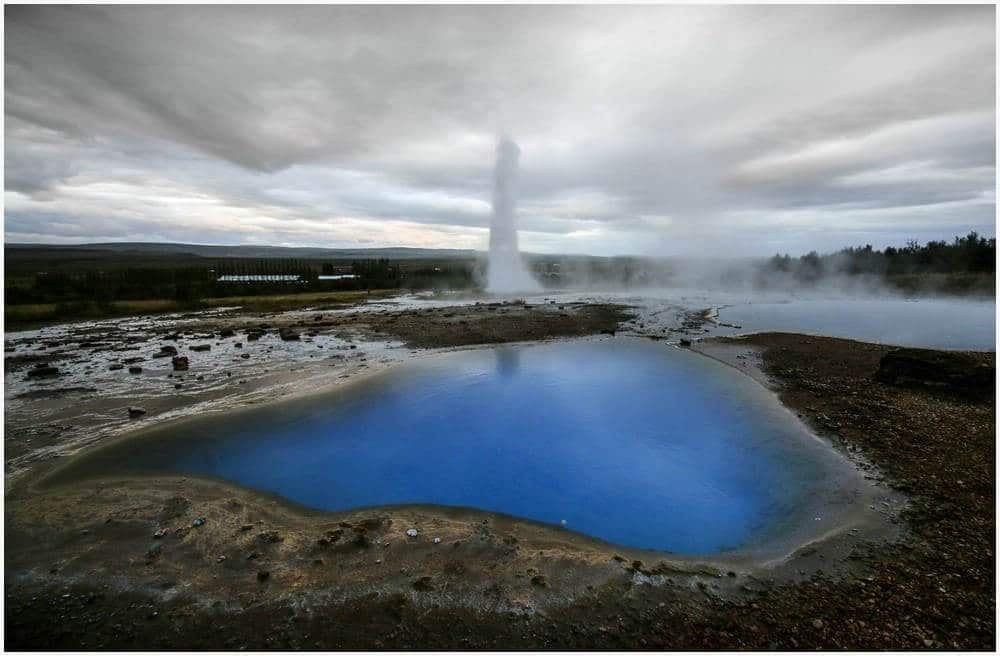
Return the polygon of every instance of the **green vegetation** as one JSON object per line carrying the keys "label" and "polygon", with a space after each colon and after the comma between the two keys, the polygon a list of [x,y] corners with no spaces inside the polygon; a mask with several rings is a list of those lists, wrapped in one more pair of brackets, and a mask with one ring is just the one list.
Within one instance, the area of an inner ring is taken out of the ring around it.
{"label": "green vegetation", "polygon": [[72,320],[99,319],[149,314],[172,313],[224,307],[238,306],[253,312],[286,311],[310,307],[322,309],[359,303],[374,298],[381,298],[392,294],[396,290],[372,290],[368,291],[345,291],[207,298],[186,302],[163,299],[129,300],[100,304],[90,301],[63,303],[5,305],[5,323],[8,328],[53,323]]}
{"label": "green vegetation", "polygon": [[[212,261],[179,259],[172,267],[160,258],[152,258],[146,264],[129,259],[102,258],[98,267],[89,258],[70,262],[23,257],[9,258],[6,264],[5,303],[9,305],[90,303],[106,311],[115,303],[128,300],[170,299],[182,305],[196,302],[200,299],[233,296],[245,297],[379,289],[411,289],[415,290],[475,287],[476,274],[474,261],[451,260],[440,262],[429,260],[390,261],[385,259],[331,262],[300,259],[231,259]],[[320,276],[334,276],[325,280]]]}
{"label": "green vegetation", "polygon": [[994,238],[986,239],[971,231],[966,237],[955,237],[954,242],[931,241],[922,246],[912,240],[903,248],[888,247],[883,251],[875,250],[869,245],[859,248],[847,248],[832,254],[820,255],[814,251],[795,259],[787,255],[776,255],[766,264],[765,271],[789,274],[800,282],[809,283],[831,275],[857,275],[862,274],[882,276],[899,281],[904,285],[912,284],[926,276],[937,276],[942,283],[947,275],[958,281],[958,289],[964,284],[969,285],[995,273],[996,247]]}

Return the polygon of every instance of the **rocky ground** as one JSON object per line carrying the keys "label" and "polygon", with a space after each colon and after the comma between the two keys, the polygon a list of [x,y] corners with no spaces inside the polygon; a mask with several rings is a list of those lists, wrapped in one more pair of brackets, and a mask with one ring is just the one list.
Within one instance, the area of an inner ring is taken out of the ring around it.
{"label": "rocky ground", "polygon": [[[59,460],[23,457],[5,496],[6,647],[13,649],[536,648],[722,649],[726,648],[993,649],[995,645],[994,486],[994,400],[951,392],[946,388],[903,387],[875,381],[880,359],[889,347],[800,335],[767,334],[693,345],[774,385],[784,402],[844,451],[871,460],[909,501],[903,538],[892,542],[840,539],[840,549],[804,548],[773,571],[669,561],[568,537],[558,530],[485,513],[415,509],[328,515],[290,506],[276,499],[197,479],[106,480],[42,489],[29,484]],[[339,312],[335,317],[296,312],[266,317],[205,316],[175,343],[232,342],[263,326],[273,347],[324,338],[345,351],[407,353],[413,348],[574,336],[620,330],[626,307],[541,303]],[[163,337],[154,324],[139,351],[159,348]],[[343,376],[340,363],[314,380]],[[281,330],[297,332],[299,340],[281,340]],[[239,383],[220,382],[223,396]],[[682,317],[696,333],[698,317]],[[45,349],[80,348],[73,343],[49,346]],[[220,358],[219,371],[238,363]],[[225,375],[206,365],[205,377]],[[266,347],[253,355],[266,362]],[[73,378],[60,386],[84,386]]]}
{"label": "rocky ground", "polygon": [[350,307],[288,312],[248,313],[235,309],[189,314],[76,323],[8,334],[5,343],[5,471],[16,477],[37,463],[58,459],[121,432],[176,417],[268,401],[335,384],[410,358],[413,348],[445,348],[469,345],[569,337],[610,332],[631,315],[622,305],[546,301],[531,304],[515,301],[482,302],[472,300],[460,305],[425,302],[412,307],[391,300]]}

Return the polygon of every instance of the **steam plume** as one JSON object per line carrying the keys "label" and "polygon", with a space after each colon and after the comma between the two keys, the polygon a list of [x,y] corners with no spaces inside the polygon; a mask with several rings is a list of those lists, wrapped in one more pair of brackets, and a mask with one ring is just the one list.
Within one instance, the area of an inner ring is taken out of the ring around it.
{"label": "steam plume", "polygon": [[539,289],[539,285],[528,272],[520,255],[515,213],[515,199],[514,186],[516,181],[518,161],[520,150],[516,144],[507,137],[502,137],[498,145],[494,177],[493,216],[491,224],[487,291],[498,293],[506,293],[535,291]]}

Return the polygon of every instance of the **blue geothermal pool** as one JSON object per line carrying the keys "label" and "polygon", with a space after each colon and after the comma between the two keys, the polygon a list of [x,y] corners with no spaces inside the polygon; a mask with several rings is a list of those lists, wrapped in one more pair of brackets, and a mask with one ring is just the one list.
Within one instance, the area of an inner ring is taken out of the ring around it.
{"label": "blue geothermal pool", "polygon": [[812,436],[758,384],[711,360],[658,343],[624,338],[462,351],[416,360],[331,394],[181,424],[169,430],[169,439],[135,440],[129,459],[142,468],[208,475],[277,494],[307,506],[334,511],[381,505],[426,504],[472,507],[551,524],[617,544],[688,554],[709,554],[752,545],[802,517],[807,507],[825,493],[842,458]]}

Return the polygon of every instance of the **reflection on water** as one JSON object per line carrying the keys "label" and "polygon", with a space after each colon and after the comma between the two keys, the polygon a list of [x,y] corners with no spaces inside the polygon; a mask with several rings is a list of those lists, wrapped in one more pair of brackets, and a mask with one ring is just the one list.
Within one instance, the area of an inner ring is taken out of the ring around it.
{"label": "reflection on water", "polygon": [[510,347],[499,347],[495,349],[497,368],[497,373],[502,377],[508,378],[512,377],[517,373],[519,366],[519,349]]}
{"label": "reflection on water", "polygon": [[376,505],[422,503],[475,507],[558,525],[618,544],[686,553],[712,553],[753,542],[800,511],[802,501],[816,498],[832,476],[835,453],[812,438],[760,387],[715,362],[659,344],[621,339],[464,351],[411,363],[345,392],[173,428],[159,446],[144,444],[136,456],[149,468],[217,476],[319,508],[337,510]]}
{"label": "reflection on water", "polygon": [[778,331],[807,333],[895,345],[958,350],[995,350],[995,304],[991,302],[956,299],[931,299],[909,300],[894,298],[849,299],[797,300],[782,302],[762,302],[735,304],[720,311],[720,321],[739,324],[742,332]]}

